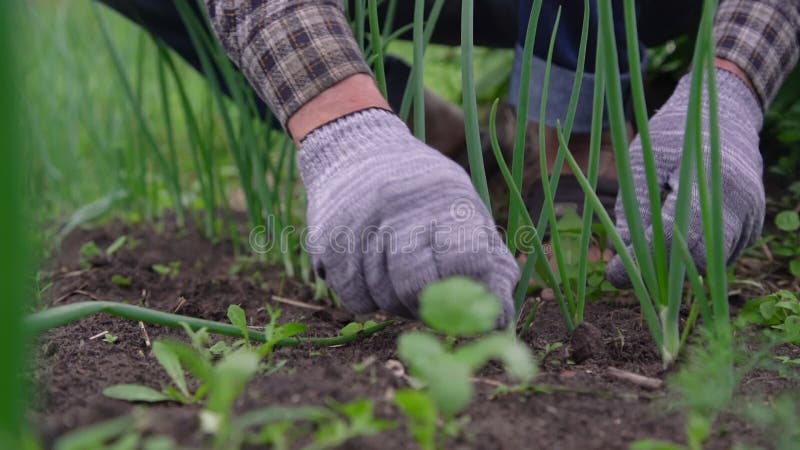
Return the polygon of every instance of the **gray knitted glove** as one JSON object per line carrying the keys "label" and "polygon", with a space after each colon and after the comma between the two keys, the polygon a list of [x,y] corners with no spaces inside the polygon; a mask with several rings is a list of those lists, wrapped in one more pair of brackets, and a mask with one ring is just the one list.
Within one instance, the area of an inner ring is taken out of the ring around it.
{"label": "gray knitted glove", "polygon": [[298,157],[300,170],[308,195],[308,232],[306,241],[318,274],[323,277],[348,309],[360,313],[381,309],[397,315],[416,317],[419,292],[432,281],[455,275],[465,275],[480,281],[501,299],[503,314],[499,325],[504,326],[513,316],[512,291],[519,278],[519,268],[496,229],[492,217],[480,199],[464,169],[412,136],[404,123],[392,113],[378,109],[370,109],[341,118],[314,131],[302,142]]}
{"label": "gray knitted glove", "polygon": [[[762,110],[752,91],[735,74],[716,68],[718,90],[722,159],[724,228],[727,263],[731,264],[745,248],[754,243],[761,234],[765,211],[765,196],[762,178],[763,165],[759,149],[759,132],[762,125]],[[656,162],[659,183],[667,193],[662,210],[668,252],[670,247],[676,206],[679,174],[691,80],[691,75],[686,75],[680,81],[674,93],[664,106],[649,122]],[[649,241],[652,236],[650,208],[640,139],[638,135],[630,147],[632,170],[642,217],[646,227]],[[692,194],[687,243],[694,260],[701,272],[707,267],[698,190],[695,183]],[[629,287],[630,280],[618,255],[607,265],[606,274],[610,282],[618,287]],[[630,233],[623,209],[621,199],[618,195],[616,206],[617,228],[626,244],[630,246]],[[706,167],[709,168],[708,103],[706,94],[703,104],[704,147]]]}

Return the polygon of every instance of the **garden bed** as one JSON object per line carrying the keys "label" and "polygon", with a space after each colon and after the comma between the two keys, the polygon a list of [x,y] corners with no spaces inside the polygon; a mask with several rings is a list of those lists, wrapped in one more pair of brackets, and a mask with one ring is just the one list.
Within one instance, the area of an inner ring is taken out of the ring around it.
{"label": "garden bed", "polygon": [[[540,360],[540,373],[531,390],[494,396],[497,386],[510,381],[498,366],[488,366],[475,381],[478,393],[466,414],[471,418],[460,437],[451,440],[448,448],[502,449],[536,448],[557,449],[623,449],[639,439],[654,439],[685,443],[683,413],[670,409],[667,387],[646,386],[670,376],[662,370],[661,358],[638,311],[638,302],[618,300],[587,304],[586,319],[600,334],[580,333],[584,341],[571,343],[555,302],[543,304],[529,334],[523,337]],[[312,300],[312,290],[282,276],[281,268],[242,263],[229,242],[210,243],[195,227],[180,231],[168,222],[162,229],[116,223],[97,229],[76,231],[66,238],[51,274],[53,284],[44,299],[48,306],[97,299],[129,302],[164,311],[224,322],[229,304],[239,304],[254,326],[266,323],[265,301],[283,310],[281,321],[303,322],[314,336],[336,336],[342,327],[353,320],[364,321],[375,317],[354,317],[328,303]],[[158,389],[170,379],[149,351],[152,341],[167,337],[186,339],[184,332],[100,314],[49,332],[40,338],[34,376],[38,394],[31,417],[47,443],[72,430],[126,413],[137,406],[102,396],[102,389],[118,383],[137,383]],[[404,321],[368,338],[334,348],[302,347],[277,349],[274,360],[286,360],[285,366],[274,373],[255,377],[235,406],[238,413],[269,405],[319,405],[368,398],[374,402],[377,417],[397,420],[400,425],[379,435],[350,440],[344,448],[406,449],[415,446],[392,399],[394,391],[409,386],[396,352],[396,339],[402,331],[422,327],[419,323]],[[167,434],[184,447],[205,448],[209,442],[199,429],[198,407],[166,403],[149,407],[144,433]],[[767,437],[740,417],[735,410],[722,414],[705,449],[729,449],[738,444],[769,446]],[[800,387],[800,382],[780,377],[776,372],[761,370],[749,375],[739,389],[747,396],[774,396]],[[81,269],[78,250],[85,242],[94,241],[103,249],[124,234],[130,243],[108,258],[100,258],[89,269]],[[153,264],[168,265],[176,260],[181,264],[172,276],[155,273]],[[639,384],[619,375],[619,370],[648,377]],[[131,280],[129,288],[111,282],[115,274]],[[800,348],[784,348],[779,351],[793,358],[800,358]],[[106,330],[118,339],[112,344],[96,336]],[[272,296],[302,302],[302,307],[275,300]],[[596,347],[587,352],[576,352],[580,347]],[[743,300],[734,299],[734,313]]]}

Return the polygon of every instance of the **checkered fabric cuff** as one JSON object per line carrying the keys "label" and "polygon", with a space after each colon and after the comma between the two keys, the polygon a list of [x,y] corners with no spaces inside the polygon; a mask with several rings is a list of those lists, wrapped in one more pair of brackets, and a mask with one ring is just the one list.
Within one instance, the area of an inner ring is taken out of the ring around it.
{"label": "checkered fabric cuff", "polygon": [[213,27],[229,55],[285,127],[289,118],[305,104],[330,87],[354,74],[371,73],[353,36],[340,0],[205,0]]}
{"label": "checkered fabric cuff", "polygon": [[734,63],[748,75],[754,86],[763,110],[767,109],[785,79],[797,63],[800,52],[800,0],[728,0],[722,2],[717,12],[715,31],[716,43],[716,55]]}

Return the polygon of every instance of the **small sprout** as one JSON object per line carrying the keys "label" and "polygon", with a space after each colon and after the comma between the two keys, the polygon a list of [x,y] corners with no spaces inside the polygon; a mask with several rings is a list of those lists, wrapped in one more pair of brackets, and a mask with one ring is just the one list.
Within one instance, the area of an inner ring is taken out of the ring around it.
{"label": "small sprout", "polygon": [[111,256],[120,249],[124,246],[127,240],[127,236],[123,235],[118,238],[111,244],[107,248],[105,252],[107,256]]}
{"label": "small sprout", "polygon": [[180,261],[173,261],[167,265],[161,264],[154,264],[151,269],[163,277],[175,278],[179,275],[181,265]]}
{"label": "small sprout", "polygon": [[91,268],[93,264],[92,264],[91,260],[95,259],[103,254],[102,250],[100,249],[94,241],[89,241],[82,245],[79,251],[79,260],[81,268],[86,269]]}
{"label": "small sprout", "polygon": [[110,333],[106,333],[104,336],[103,341],[109,344],[114,344],[118,341],[119,337]]}
{"label": "small sprout", "polygon": [[423,291],[420,297],[421,316],[427,325],[448,335],[446,346],[434,334],[422,332],[407,332],[400,336],[398,343],[398,352],[401,359],[407,363],[413,376],[425,385],[425,392],[439,411],[450,420],[467,407],[474,394],[471,377],[491,360],[501,361],[510,375],[521,382],[527,382],[536,374],[536,368],[529,349],[508,333],[498,332],[453,349],[452,344],[456,337],[471,336],[491,331],[495,328],[500,311],[499,303],[495,297],[476,282],[460,276],[432,284]]}
{"label": "small sprout", "polygon": [[129,278],[122,275],[116,274],[112,276],[111,282],[116,285],[122,287],[128,287],[132,286],[132,280]]}

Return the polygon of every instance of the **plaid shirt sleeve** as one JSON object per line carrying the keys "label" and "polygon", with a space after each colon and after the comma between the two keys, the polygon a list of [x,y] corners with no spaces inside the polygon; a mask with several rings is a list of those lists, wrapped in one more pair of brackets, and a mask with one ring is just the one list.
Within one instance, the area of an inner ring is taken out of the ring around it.
{"label": "plaid shirt sleeve", "polygon": [[357,73],[371,73],[354,38],[344,13],[341,0],[205,0],[213,27],[229,55],[285,127],[289,118],[306,103],[333,85]]}
{"label": "plaid shirt sleeve", "polygon": [[748,75],[764,110],[769,106],[783,82],[797,63],[800,55],[800,0],[727,0],[722,2],[717,12],[715,28],[716,48],[716,55],[734,63]]}

